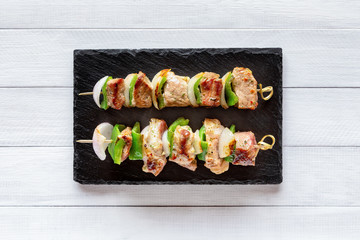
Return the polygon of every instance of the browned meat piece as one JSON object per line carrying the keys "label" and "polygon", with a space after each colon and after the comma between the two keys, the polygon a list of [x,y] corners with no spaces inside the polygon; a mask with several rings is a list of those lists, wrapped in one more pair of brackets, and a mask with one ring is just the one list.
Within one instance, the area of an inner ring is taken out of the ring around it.
{"label": "browned meat piece", "polygon": [[176,75],[172,72],[168,72],[167,75],[167,79],[166,83],[164,87],[164,92],[165,106],[174,107],[185,107],[190,105],[190,102],[188,98],[187,88],[187,84],[189,80],[187,77],[178,76]]}
{"label": "browned meat piece", "polygon": [[124,149],[123,147],[122,158],[121,160],[123,161],[127,159],[129,155],[132,144],[132,134],[131,130],[133,130],[129,127],[127,127],[121,132],[120,137],[121,138],[124,140],[125,144]]}
{"label": "browned meat piece", "polygon": [[236,106],[240,109],[250,109],[254,110],[258,105],[257,84],[257,82],[253,75],[251,70],[247,68],[239,67],[235,67],[237,68],[234,68],[232,73],[234,77],[232,84],[234,90],[239,100]]}
{"label": "browned meat piece", "polygon": [[150,80],[147,77],[144,73],[140,71],[138,74],[138,78],[135,84],[133,96],[134,107],[135,106],[139,108],[150,108],[152,105],[152,88]]}
{"label": "browned meat piece", "polygon": [[152,118],[149,125],[147,130],[143,136],[143,162],[144,160],[143,171],[148,172],[153,174],[156,176],[162,171],[167,161],[163,151],[162,136],[164,132],[167,128],[166,122],[163,120]]}
{"label": "browned meat piece", "polygon": [[106,88],[107,94],[108,105],[112,108],[120,110],[122,107],[125,101],[124,91],[125,89],[124,79],[120,78],[116,78],[108,81],[107,84]]}
{"label": "browned meat piece", "polygon": [[218,74],[211,72],[205,72],[200,82],[201,97],[201,101],[203,106],[216,107],[220,106],[220,101],[222,89],[223,88],[222,81],[219,77],[219,74]]}
{"label": "browned meat piece", "polygon": [[205,157],[205,167],[209,168],[211,172],[215,173],[216,174],[220,174],[228,170],[229,166],[229,163],[225,161],[221,158],[219,156],[219,139],[222,132],[224,128],[221,124],[219,120],[215,119],[208,119],[206,118],[204,122],[205,130],[206,140],[208,143],[208,149],[207,153]]}
{"label": "browned meat piece", "polygon": [[234,165],[251,166],[255,166],[255,159],[257,155],[259,150],[260,149],[256,147],[257,143],[253,132],[237,132],[233,135],[235,135],[236,146],[235,153],[235,158],[233,162]]}
{"label": "browned meat piece", "polygon": [[193,171],[197,168],[197,162],[195,158],[195,150],[193,146],[193,144],[194,134],[189,126],[177,126],[175,130],[174,135],[173,147],[172,156],[168,159],[171,161],[175,162],[181,166]]}

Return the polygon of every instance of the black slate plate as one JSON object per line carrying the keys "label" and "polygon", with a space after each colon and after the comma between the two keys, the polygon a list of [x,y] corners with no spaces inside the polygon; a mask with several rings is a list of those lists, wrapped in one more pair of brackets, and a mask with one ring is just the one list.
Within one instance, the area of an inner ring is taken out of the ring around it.
{"label": "black slate plate", "polygon": [[[173,49],[107,50],[74,50],[74,56],[74,180],[83,184],[277,184],[282,182],[282,50],[278,48],[250,49],[229,49]],[[120,123],[132,126],[136,121],[140,121],[142,129],[147,125],[151,117],[164,119],[169,125],[180,116],[190,119],[190,126],[194,129],[200,128],[205,118],[218,118],[226,127],[236,123],[237,131],[253,131],[258,141],[266,134],[273,134],[277,141],[273,149],[259,152],[255,167],[246,167],[230,165],[229,171],[217,176],[203,166],[204,162],[198,160],[198,168],[194,173],[172,162],[168,162],[161,174],[156,177],[142,171],[143,162],[126,160],[119,166],[114,164],[109,154],[105,161],[100,161],[93,151],[91,144],[80,144],[75,142],[79,139],[91,139],[95,127],[101,122]],[[130,73],[142,71],[148,75],[150,79],[159,71],[166,68],[170,68],[179,75],[193,76],[199,72],[210,71],[218,73],[222,76],[237,66],[241,66],[250,68],[258,82],[266,86],[270,85],[274,87],[274,95],[271,100],[266,102],[259,98],[259,106],[255,111],[231,108],[226,110],[220,107],[216,108],[166,108],[160,111],[154,108],[148,109],[123,109],[119,111],[112,109],[106,111],[98,109],[91,96],[77,96],[81,92],[91,91],[95,83],[104,76],[123,77]]]}

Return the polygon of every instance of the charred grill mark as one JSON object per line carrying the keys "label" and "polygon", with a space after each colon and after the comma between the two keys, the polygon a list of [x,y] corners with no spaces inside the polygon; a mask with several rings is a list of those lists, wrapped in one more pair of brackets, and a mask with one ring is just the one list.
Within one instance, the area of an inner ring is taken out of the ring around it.
{"label": "charred grill mark", "polygon": [[233,163],[236,164],[240,164],[242,162],[252,162],[252,160],[248,155],[248,151],[240,149],[236,149],[235,152],[235,157]]}
{"label": "charred grill mark", "polygon": [[215,81],[214,84],[215,84],[214,89],[215,87],[216,96],[220,96],[222,91],[223,86],[221,82],[219,81]]}
{"label": "charred grill mark", "polygon": [[147,162],[147,166],[148,170],[153,171],[155,170],[157,165],[155,161],[149,160]]}
{"label": "charred grill mark", "polygon": [[138,74],[138,79],[137,79],[135,84],[134,89],[140,87],[142,83],[142,81],[144,77],[144,75],[142,74]]}
{"label": "charred grill mark", "polygon": [[187,155],[186,146],[187,141],[190,135],[190,132],[189,131],[185,129],[181,129],[180,133],[181,135],[181,139],[180,143],[181,147],[179,153],[180,154],[182,154]]}
{"label": "charred grill mark", "polygon": [[207,79],[203,80],[200,84],[203,86],[203,90],[210,91],[211,89],[211,87],[214,81],[214,79]]}

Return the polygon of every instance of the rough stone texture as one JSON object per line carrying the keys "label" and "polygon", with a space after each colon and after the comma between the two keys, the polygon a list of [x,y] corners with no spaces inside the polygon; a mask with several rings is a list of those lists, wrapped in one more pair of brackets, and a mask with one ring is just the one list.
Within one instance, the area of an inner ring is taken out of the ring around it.
{"label": "rough stone texture", "polygon": [[[74,50],[74,181],[84,184],[277,184],[282,182],[282,50],[278,48],[250,49],[227,49],[155,49],[121,50]],[[194,131],[202,126],[202,122],[206,117],[219,119],[224,126],[236,125],[237,131],[253,131],[258,141],[266,134],[273,134],[277,141],[273,149],[266,151],[260,151],[257,157],[255,167],[246,167],[230,165],[229,171],[217,176],[203,166],[204,162],[198,160],[198,169],[193,172],[169,161],[160,175],[156,177],[142,171],[143,162],[126,160],[120,166],[113,164],[110,156],[104,161],[98,160],[90,144],[80,144],[75,142],[78,139],[91,139],[94,128],[101,122],[122,123],[131,126],[139,120],[143,129],[148,124],[149,118],[154,117],[164,119],[169,125],[180,116],[190,119],[190,125]],[[237,66],[250,68],[258,82],[265,86],[272,85],[274,89],[274,95],[271,100],[265,102],[259,96],[259,107],[255,110],[239,110],[235,108],[230,108],[226,110],[221,107],[213,108],[166,108],[159,111],[153,107],[149,109],[125,108],[118,110],[110,109],[106,111],[98,109],[91,96],[77,96],[81,92],[92,91],[94,84],[102,77],[106,75],[125,78],[127,74],[142,71],[151,79],[159,71],[165,68],[170,68],[177,74],[191,77],[201,71],[212,71],[218,73],[222,76]]]}

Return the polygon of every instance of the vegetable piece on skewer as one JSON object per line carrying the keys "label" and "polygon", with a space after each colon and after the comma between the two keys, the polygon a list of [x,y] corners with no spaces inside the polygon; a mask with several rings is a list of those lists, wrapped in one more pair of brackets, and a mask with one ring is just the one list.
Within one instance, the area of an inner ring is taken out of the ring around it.
{"label": "vegetable piece on skewer", "polygon": [[[110,77],[108,76],[106,76],[102,78],[94,85],[93,92],[93,98],[96,104],[99,108],[101,108],[105,107],[106,104],[107,106],[107,98],[105,98],[106,91],[103,92],[101,91],[103,90],[105,85],[105,91],[106,89],[106,84]],[[100,97],[101,93],[103,93],[103,99],[100,103]],[[84,94],[79,94],[82,95],[86,95]]]}
{"label": "vegetable piece on skewer", "polygon": [[205,126],[203,125],[198,132],[199,134],[200,141],[200,145],[202,150],[202,152],[197,155],[197,158],[202,161],[205,161],[205,157],[207,153],[208,145],[207,141],[206,143]]}
{"label": "vegetable piece on skewer", "polygon": [[141,160],[143,159],[142,148],[142,138],[140,132],[140,123],[138,122],[137,121],[132,129],[132,145],[130,151],[129,159],[132,160]]}
{"label": "vegetable piece on skewer", "polygon": [[163,149],[165,157],[169,157],[170,153],[170,143],[168,139],[168,130],[166,130],[162,136]]}
{"label": "vegetable piece on skewer", "polygon": [[108,145],[108,150],[114,162],[114,163],[119,165],[125,160],[126,160],[129,155],[130,150],[132,145],[132,141],[131,128],[129,127],[125,127],[124,125],[116,124],[113,129],[111,138],[112,142]]}
{"label": "vegetable piece on skewer", "polygon": [[155,75],[152,81],[153,87],[152,96],[154,105],[157,109],[161,109],[165,107],[185,107],[190,105],[190,102],[188,96],[187,90],[187,86],[189,81],[188,77],[179,76],[177,75],[169,69],[164,69]]}
{"label": "vegetable piece on skewer", "polygon": [[198,107],[201,103],[201,99],[199,85],[202,78],[203,78],[204,72],[200,72],[202,73],[199,73],[190,79],[190,80],[188,84],[188,95],[190,102],[193,107]]}
{"label": "vegetable piece on skewer", "polygon": [[171,71],[171,69],[164,69],[157,73],[152,80],[152,99],[154,107],[158,109],[161,109],[166,106],[165,105],[163,93],[163,87],[166,81],[166,79],[167,73]]}
{"label": "vegetable piece on skewer", "polygon": [[[232,153],[228,156],[223,159],[228,162],[232,162],[235,156],[235,151],[236,145],[235,138],[234,140],[232,149],[230,145],[231,152]],[[232,133],[234,134],[235,132],[235,125],[231,125],[231,127],[229,128]]]}
{"label": "vegetable piece on skewer", "polygon": [[222,81],[219,77],[219,75],[215,73],[211,72],[204,72],[196,75],[190,80],[188,88],[188,92],[191,103],[194,107],[201,106],[212,107],[216,107],[220,105],[221,95],[223,86]]}
{"label": "vegetable piece on skewer", "polygon": [[133,97],[134,89],[136,82],[138,78],[137,74],[129,74],[125,79],[125,102],[126,106],[131,107],[133,106]]}
{"label": "vegetable piece on skewer", "polygon": [[233,125],[229,128],[225,128],[222,132],[219,141],[219,156],[222,158],[224,158],[224,160],[229,162],[231,157],[233,154],[235,147],[236,142],[235,144],[234,130],[235,126]]}
{"label": "vegetable piece on skewer", "polygon": [[96,127],[94,131],[92,140],[94,152],[98,156],[100,160],[105,160],[106,156],[106,155],[105,151],[109,144],[109,141],[111,137],[113,127],[114,126],[109,123],[101,123]]}
{"label": "vegetable piece on skewer", "polygon": [[152,85],[150,81],[146,75],[143,72],[139,71],[139,73],[135,74],[137,73],[129,74],[125,79],[125,106],[130,107],[146,108],[150,108],[152,105]]}
{"label": "vegetable piece on skewer", "polygon": [[221,106],[226,109],[230,106],[234,106],[239,100],[232,88],[232,82],[234,78],[231,72],[227,72],[222,79],[223,83],[223,87],[221,95]]}

